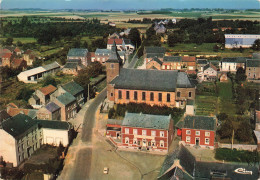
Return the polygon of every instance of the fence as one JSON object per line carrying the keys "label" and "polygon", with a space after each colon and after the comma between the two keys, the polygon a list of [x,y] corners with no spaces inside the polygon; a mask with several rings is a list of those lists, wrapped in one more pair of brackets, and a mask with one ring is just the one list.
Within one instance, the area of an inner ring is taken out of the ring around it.
{"label": "fence", "polygon": [[[244,150],[253,151],[257,149],[257,145],[252,145],[238,144],[233,144],[233,149],[242,150]],[[221,148],[227,148],[231,149],[232,148],[232,144],[224,144],[218,143],[218,147]]]}

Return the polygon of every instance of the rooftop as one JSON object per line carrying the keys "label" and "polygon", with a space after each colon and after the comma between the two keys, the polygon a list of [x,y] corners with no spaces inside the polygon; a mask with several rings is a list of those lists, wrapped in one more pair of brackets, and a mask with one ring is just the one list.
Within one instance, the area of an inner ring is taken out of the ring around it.
{"label": "rooftop", "polygon": [[137,127],[153,129],[161,129],[168,130],[169,128],[171,117],[171,116],[154,115],[138,113],[126,113],[122,123],[122,126]]}
{"label": "rooftop", "polygon": [[182,59],[183,62],[196,62],[196,57],[194,56],[183,56]]}
{"label": "rooftop", "polygon": [[62,88],[72,95],[74,96],[83,91],[84,91],[83,87],[80,86],[80,85],[73,81],[71,81],[67,83],[63,85],[62,84]]}
{"label": "rooftop", "polygon": [[42,66],[46,71],[58,68],[60,68],[60,66],[55,60],[55,62]]}
{"label": "rooftop", "polygon": [[146,53],[148,54],[149,53],[160,53],[164,54],[166,52],[166,48],[164,47],[149,46],[148,46],[144,48]]}
{"label": "rooftop", "polygon": [[234,57],[232,58],[224,58],[223,57],[222,62],[235,63],[244,63],[247,61],[245,60],[249,58],[243,57]]}
{"label": "rooftop", "polygon": [[246,60],[246,67],[260,67],[260,59],[256,59],[258,60],[254,59],[255,60],[251,59],[253,60],[249,59],[251,60]]}
{"label": "rooftop", "polygon": [[112,39],[108,39],[108,40],[107,44],[111,44],[110,45],[114,43],[114,40],[117,45],[122,45],[123,41],[123,39],[118,39],[114,38]]}
{"label": "rooftop", "polygon": [[73,49],[70,49],[67,56],[84,57],[87,56],[88,50],[88,49],[75,48],[71,48]]}
{"label": "rooftop", "polygon": [[186,116],[184,120],[183,128],[193,129],[208,130],[214,131],[216,126],[216,121],[214,117],[202,116]]}
{"label": "rooftop", "polygon": [[68,122],[61,121],[51,120],[35,120],[39,125],[40,128],[56,129],[65,130],[69,130],[71,126],[70,125]]}
{"label": "rooftop", "polygon": [[156,57],[154,57],[153,60],[154,61],[161,65],[162,65],[163,62],[161,61]]}
{"label": "rooftop", "polygon": [[118,89],[126,89],[147,90],[162,91],[175,92],[176,87],[177,88],[191,88],[195,86],[191,84],[191,83],[186,73],[184,72],[178,72],[177,70],[173,71],[167,71],[153,70],[129,69],[122,68],[119,75],[109,83],[111,84],[115,84],[115,88]]}
{"label": "rooftop", "polygon": [[57,100],[63,104],[63,105],[67,105],[71,103],[76,100],[74,96],[67,92],[57,97]]}
{"label": "rooftop", "polygon": [[50,84],[50,85],[40,88],[39,91],[41,91],[45,96],[50,94],[57,90],[57,88]]}
{"label": "rooftop", "polygon": [[216,71],[217,71],[217,68],[213,65],[211,63],[209,64],[208,64],[205,66],[203,68],[204,71],[209,68],[211,68]]}
{"label": "rooftop", "polygon": [[198,59],[197,62],[197,64],[208,64],[208,60],[206,59]]}
{"label": "rooftop", "polygon": [[101,55],[105,54],[103,55],[109,55],[111,51],[110,49],[101,49],[97,48],[95,52],[95,54],[103,54]]}
{"label": "rooftop", "polygon": [[164,56],[163,61],[166,62],[181,62],[181,57],[179,56]]}
{"label": "rooftop", "polygon": [[53,102],[49,102],[51,103],[48,103],[45,107],[48,111],[53,112],[57,111],[57,110],[61,108],[56,104]]}

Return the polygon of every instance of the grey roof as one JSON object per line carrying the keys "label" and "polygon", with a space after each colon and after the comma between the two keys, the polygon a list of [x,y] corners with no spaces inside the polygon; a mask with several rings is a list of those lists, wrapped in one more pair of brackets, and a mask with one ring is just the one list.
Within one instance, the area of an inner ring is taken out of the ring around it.
{"label": "grey roof", "polygon": [[127,69],[121,68],[120,72],[119,76],[118,76],[109,83],[111,84],[115,84],[115,88],[120,89],[146,90],[162,91],[175,92],[176,87],[177,88],[190,88],[194,87],[191,83],[186,73],[184,72],[178,72],[177,70],[169,71],[151,70],[131,69]]}
{"label": "grey roof", "polygon": [[75,62],[67,62],[64,66],[63,68],[70,69],[77,69],[78,65],[78,63],[77,62],[73,63]]}
{"label": "grey roof", "polygon": [[125,55],[125,51],[117,51],[119,55],[120,56],[124,56]]}
{"label": "grey roof", "polygon": [[65,130],[69,130],[71,126],[70,125],[68,122],[61,121],[51,120],[35,120],[39,125],[40,128],[56,129]]}
{"label": "grey roof", "polygon": [[80,59],[68,59],[67,62],[75,63],[79,63],[80,65],[81,61]]}
{"label": "grey roof", "polygon": [[62,103],[62,104],[67,105],[71,103],[76,100],[74,96],[67,92],[57,97],[57,100]]}
{"label": "grey roof", "polygon": [[252,59],[248,60],[246,62],[246,67],[260,67],[260,59],[256,60],[255,58],[254,60]]}
{"label": "grey roof", "polygon": [[84,88],[80,86],[80,85],[73,81],[71,81],[67,83],[63,85],[62,84],[62,88],[72,95],[74,96],[78,94],[79,93],[84,91]]}
{"label": "grey roof", "polygon": [[171,119],[171,116],[154,115],[138,113],[126,113],[126,114],[123,120],[122,126],[135,127],[147,128],[152,129],[161,129],[168,130],[169,128],[170,123]]}
{"label": "grey roof", "polygon": [[53,69],[60,68],[60,66],[56,61],[52,63],[47,65],[41,66],[47,71]]}
{"label": "grey roof", "polygon": [[149,58],[155,58],[153,57],[163,58],[164,57],[164,53],[147,53],[146,57]]}
{"label": "grey roof", "polygon": [[97,48],[95,52],[95,54],[100,55],[100,54],[103,55],[103,54],[107,56],[110,56],[108,55],[112,52],[111,51],[110,49],[101,49]]}
{"label": "grey roof", "polygon": [[122,58],[121,60],[119,53],[118,55],[116,44],[114,40],[111,50],[111,52],[107,61],[105,62],[116,63],[122,64]]}
{"label": "grey roof", "polygon": [[181,62],[182,59],[181,56],[164,56],[163,61],[166,62]]}
{"label": "grey roof", "polygon": [[208,64],[208,60],[206,59],[198,59],[197,62],[197,64],[206,64],[204,65]]}
{"label": "grey roof", "polygon": [[53,102],[49,102],[51,103],[48,103],[45,107],[48,111],[53,112],[57,111],[57,110],[61,108],[56,104]]}
{"label": "grey roof", "polygon": [[29,110],[27,115],[33,119],[35,119],[37,116],[37,111],[39,110],[33,109],[29,109]]}
{"label": "grey roof", "polygon": [[163,53],[163,55],[166,51],[166,48],[164,47],[148,46],[150,47],[145,47],[145,52],[148,53]]}
{"label": "grey roof", "polygon": [[107,121],[107,125],[108,124],[121,125],[122,124],[122,120],[114,119],[108,119]]}
{"label": "grey roof", "polygon": [[86,57],[88,52],[88,49],[75,48],[71,48],[73,49],[70,49],[67,56],[76,57]]}
{"label": "grey roof", "polygon": [[156,57],[154,57],[153,60],[154,61],[161,65],[164,63],[161,61]]}
{"label": "grey roof", "polygon": [[224,58],[223,57],[222,62],[237,63],[244,63],[247,61],[245,60],[249,58],[243,57],[234,57],[232,58]]}
{"label": "grey roof", "polygon": [[36,101],[40,99],[39,98],[37,95],[33,94],[32,97],[32,98],[36,100]]}
{"label": "grey roof", "polygon": [[123,39],[126,45],[127,44],[132,44],[130,39],[123,38]]}
{"label": "grey roof", "polygon": [[4,120],[5,120],[11,117],[6,111],[7,110],[1,110],[0,113],[0,123]]}
{"label": "grey roof", "polygon": [[5,131],[11,135],[16,138],[18,136],[24,133],[29,129],[37,124],[37,122],[30,117],[24,114],[17,114],[17,115],[12,117],[7,120],[2,122],[2,127]]}
{"label": "grey roof", "polygon": [[216,126],[216,121],[214,117],[202,116],[186,116],[184,120],[183,128],[194,129],[209,130],[214,131]]}

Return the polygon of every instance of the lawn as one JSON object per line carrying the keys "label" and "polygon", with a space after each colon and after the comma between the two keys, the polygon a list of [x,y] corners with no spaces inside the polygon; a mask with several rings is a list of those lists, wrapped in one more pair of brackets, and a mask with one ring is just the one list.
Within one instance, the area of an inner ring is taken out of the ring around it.
{"label": "lawn", "polygon": [[100,38],[104,38],[101,36],[92,36],[94,37],[87,36],[83,36],[81,39],[81,41],[87,41],[88,45],[90,45],[94,39],[95,40]]}
{"label": "lawn", "polygon": [[[31,37],[23,37],[19,38],[13,38],[13,43],[17,43],[19,41],[23,43],[23,44],[36,42],[36,39]],[[5,40],[8,38],[2,38],[1,36],[0,40]]]}
{"label": "lawn", "polygon": [[196,115],[200,115],[209,116],[215,115],[217,112],[217,98],[216,96],[208,95],[196,95],[196,102],[195,100],[197,108],[196,109]]}

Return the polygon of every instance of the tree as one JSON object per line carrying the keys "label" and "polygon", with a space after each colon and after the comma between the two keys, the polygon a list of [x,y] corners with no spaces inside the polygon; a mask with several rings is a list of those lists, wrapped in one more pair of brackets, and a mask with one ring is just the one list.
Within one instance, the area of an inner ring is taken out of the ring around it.
{"label": "tree", "polygon": [[104,39],[100,38],[99,39],[95,39],[97,40],[92,41],[92,47],[93,49],[100,48],[106,48],[106,41],[105,43]]}
{"label": "tree", "polygon": [[84,41],[83,46],[83,48],[88,48],[89,46],[88,47],[88,42],[86,41]]}
{"label": "tree", "polygon": [[34,67],[32,68],[38,67],[42,65],[42,60],[41,60],[37,58],[33,61],[32,66]]}
{"label": "tree", "polygon": [[55,79],[55,78],[50,75],[48,75],[48,76],[44,78],[43,83],[42,87],[43,86],[44,87],[50,85],[50,84],[54,86],[57,86],[58,83]]}
{"label": "tree", "polygon": [[255,41],[252,46],[252,50],[253,49],[257,51],[259,51],[260,49],[260,39],[259,39],[255,40]]}
{"label": "tree", "polygon": [[228,119],[222,123],[220,129],[218,130],[218,134],[219,134],[221,139],[227,138],[231,138],[232,137],[232,133],[234,128],[233,129],[233,125],[230,119]]}
{"label": "tree", "polygon": [[17,41],[16,45],[19,47],[22,47],[23,45],[21,41]]}
{"label": "tree", "polygon": [[173,34],[175,33],[171,33],[170,35],[169,33],[168,40],[168,44],[170,47],[174,47],[178,40],[177,39],[176,35]]}
{"label": "tree", "polygon": [[147,29],[146,34],[146,38],[148,39],[157,34],[156,33],[156,32],[153,27],[149,27],[151,28]]}
{"label": "tree", "polygon": [[9,46],[13,44],[13,39],[14,38],[10,37],[6,39],[5,44],[5,45]]}
{"label": "tree", "polygon": [[245,70],[241,67],[240,66],[237,70],[235,78],[236,82],[239,83],[242,81],[245,81],[247,77],[245,74]]}
{"label": "tree", "polygon": [[128,37],[131,41],[136,47],[137,48],[141,45],[141,41],[140,34],[139,30],[136,28],[132,28],[129,33]]}
{"label": "tree", "polygon": [[216,43],[213,47],[213,51],[216,52],[218,52],[219,48],[217,44]]}
{"label": "tree", "polygon": [[246,142],[250,141],[252,136],[252,129],[250,125],[247,121],[243,120],[245,121],[243,121],[240,123],[238,128],[235,134],[236,139],[240,140],[238,141]]}
{"label": "tree", "polygon": [[17,100],[23,100],[28,101],[28,100],[31,96],[34,91],[34,90],[31,89],[26,87],[23,87],[18,93],[16,97]]}

